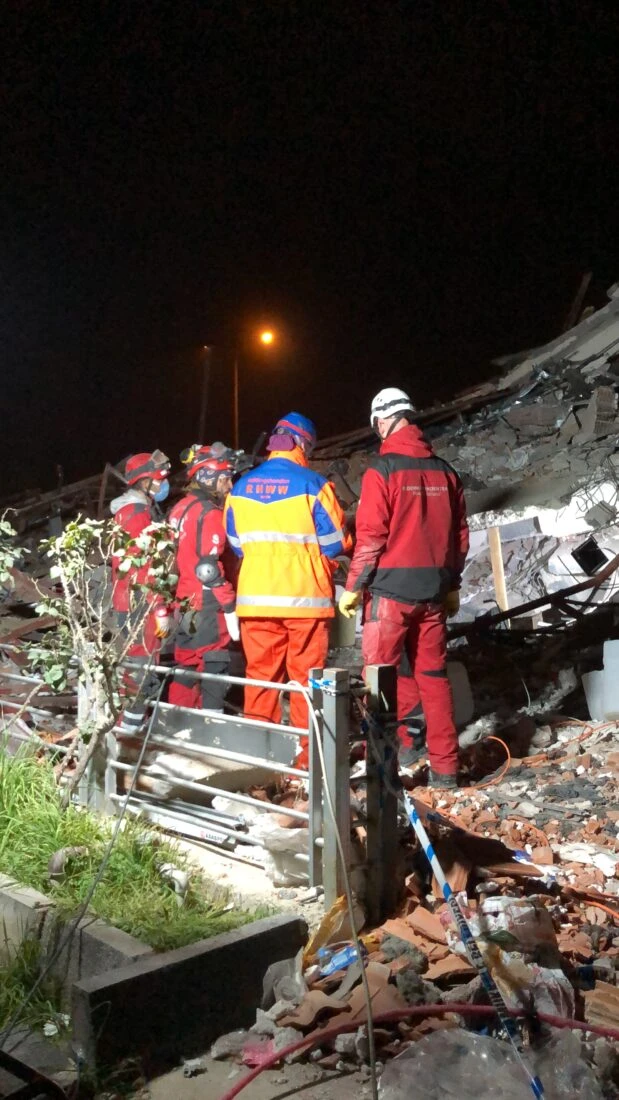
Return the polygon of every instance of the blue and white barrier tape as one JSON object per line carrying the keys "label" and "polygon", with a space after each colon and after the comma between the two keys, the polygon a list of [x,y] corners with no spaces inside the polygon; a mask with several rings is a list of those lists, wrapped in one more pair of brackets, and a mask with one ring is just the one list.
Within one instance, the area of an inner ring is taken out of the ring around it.
{"label": "blue and white barrier tape", "polygon": [[462,942],[472,964],[477,970],[491,1002],[525,1073],[534,1096],[539,1099],[545,1095],[540,1078],[532,1075],[523,1058],[519,1048],[519,1034],[515,1022],[509,1014],[503,998],[486,965],[469,925],[445,876],[424,826],[407,792],[404,789],[403,794],[407,814],[454,919]]}

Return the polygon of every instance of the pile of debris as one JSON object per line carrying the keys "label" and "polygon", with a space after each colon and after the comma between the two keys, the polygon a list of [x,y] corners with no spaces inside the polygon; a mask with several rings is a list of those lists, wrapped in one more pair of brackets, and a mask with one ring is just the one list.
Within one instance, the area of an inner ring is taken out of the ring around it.
{"label": "pile of debris", "polygon": [[[478,942],[487,965],[508,1007],[526,1014],[532,1027],[544,1013],[619,1034],[619,761],[616,723],[598,724],[549,717],[544,727],[512,725],[512,755],[489,780],[451,792],[437,792],[420,785],[417,776],[405,779],[439,861]],[[493,1022],[484,1015],[477,1019],[474,1007],[490,1004],[480,975],[469,960],[440,887],[403,814],[400,824],[400,866],[402,890],[397,912],[379,927],[361,932],[363,959],[358,958],[344,898],[324,917],[301,958],[271,968],[265,979],[264,1001],[251,1030],[224,1037],[215,1044],[214,1057],[231,1057],[248,1066],[272,1065],[281,1051],[283,1060],[311,1059],[325,1070],[368,1067],[367,1000],[360,978],[363,965],[370,991],[380,1066],[437,1032],[464,1029],[468,1044]],[[583,1042],[570,1035],[570,1073],[585,1074],[586,1096],[619,1096],[619,1046],[586,1027]],[[473,1005],[471,1014],[451,1010],[435,1016],[432,1006]],[[353,778],[355,802],[363,799],[363,782]],[[286,1055],[287,1048],[306,1038],[307,1048]],[[382,1021],[388,1013],[400,1014],[400,1020]],[[414,1018],[405,1018],[410,1007],[416,1008]],[[489,756],[480,771],[494,765]],[[505,757],[505,746],[493,747]]]}
{"label": "pile of debris", "polygon": [[[422,411],[417,418],[437,453],[456,467],[464,483],[472,534],[471,549],[463,579],[461,620],[467,620],[509,604],[522,603],[585,578],[619,552],[619,536],[616,526],[619,509],[619,422],[617,385],[619,378],[619,283],[609,289],[609,303],[546,346],[495,361],[504,372],[500,378],[460,394],[452,403]],[[315,450],[316,465],[332,479],[352,518],[369,455],[379,447],[375,435],[367,428],[322,441]],[[615,578],[596,592],[596,602],[611,600],[619,584]],[[590,543],[582,556],[571,554],[594,535],[604,543],[600,550]]]}

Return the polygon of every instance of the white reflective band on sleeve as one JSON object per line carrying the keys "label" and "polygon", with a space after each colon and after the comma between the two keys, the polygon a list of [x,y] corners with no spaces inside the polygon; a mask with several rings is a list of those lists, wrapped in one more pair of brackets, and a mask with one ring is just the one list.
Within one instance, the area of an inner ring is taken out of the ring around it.
{"label": "white reflective band on sleeve", "polygon": [[227,538],[229,542],[233,547],[240,548],[241,544],[240,540],[236,537],[229,534],[228,533]]}
{"label": "white reflective band on sleeve", "polygon": [[316,534],[294,534],[275,531],[254,531],[245,533],[239,536],[240,544],[263,542],[273,542],[297,544],[317,544],[318,540]]}
{"label": "white reflective band on sleeve", "polygon": [[330,535],[318,535],[318,541],[321,546],[328,546],[336,544],[339,542],[343,542],[344,534],[341,529]]}
{"label": "white reflective band on sleeve", "polygon": [[237,609],[244,607],[283,607],[306,608],[328,608],[334,606],[330,598],[315,597],[317,598],[305,597],[265,596],[237,596]]}

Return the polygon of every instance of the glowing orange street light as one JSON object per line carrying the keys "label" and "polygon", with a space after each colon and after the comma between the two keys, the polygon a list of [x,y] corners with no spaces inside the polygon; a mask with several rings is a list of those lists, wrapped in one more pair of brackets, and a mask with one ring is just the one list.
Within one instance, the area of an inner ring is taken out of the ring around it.
{"label": "glowing orange street light", "polygon": [[[236,450],[239,446],[239,355],[237,351],[235,357],[233,375],[233,445]],[[275,334],[273,330],[265,329],[258,334],[258,340],[265,346],[271,346],[275,341]]]}

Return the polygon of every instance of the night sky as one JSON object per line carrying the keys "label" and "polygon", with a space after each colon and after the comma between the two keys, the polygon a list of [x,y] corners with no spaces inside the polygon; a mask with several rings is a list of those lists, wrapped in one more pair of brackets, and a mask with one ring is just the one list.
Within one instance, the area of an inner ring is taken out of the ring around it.
{"label": "night sky", "polygon": [[[1,490],[54,485],[54,464],[62,463],[68,480],[87,475],[133,451],[161,447],[173,457],[197,436],[201,344],[218,343],[210,395],[207,438],[231,438],[230,352],[236,341],[242,348],[241,441],[246,447],[290,407],[314,417],[323,436],[363,425],[373,391],[388,383],[407,387],[420,407],[491,375],[490,358],[555,337],[586,269],[595,271],[589,300],[603,304],[605,288],[619,278],[616,5],[585,2],[435,2],[283,0],[110,4],[6,2],[0,16],[2,102],[0,360],[2,367]],[[264,320],[281,335],[275,348],[259,352],[251,339]]]}

